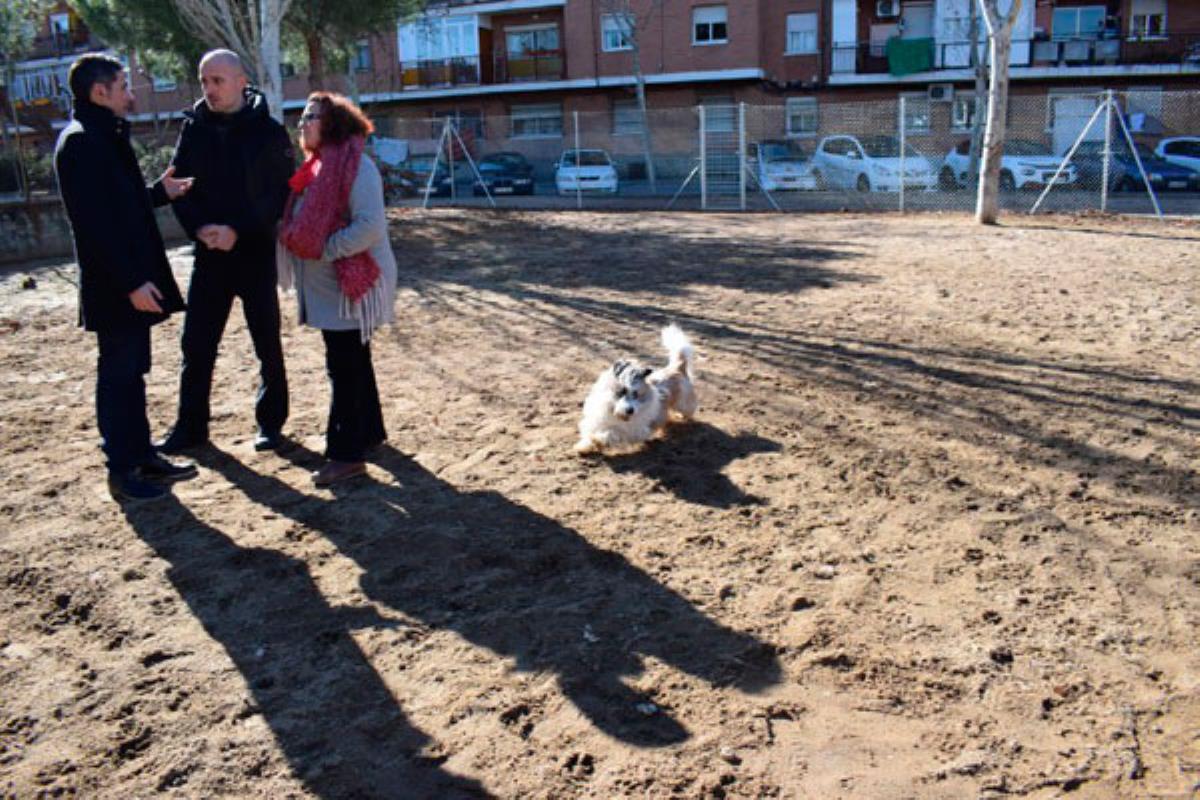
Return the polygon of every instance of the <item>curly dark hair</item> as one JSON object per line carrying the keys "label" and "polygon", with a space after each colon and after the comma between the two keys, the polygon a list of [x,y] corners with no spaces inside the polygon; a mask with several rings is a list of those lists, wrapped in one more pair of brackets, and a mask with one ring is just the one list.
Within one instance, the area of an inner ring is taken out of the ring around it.
{"label": "curly dark hair", "polygon": [[345,96],[337,93],[320,91],[311,93],[307,99],[308,103],[317,105],[320,110],[319,130],[321,144],[339,144],[356,135],[369,136],[374,130],[374,126],[359,106]]}

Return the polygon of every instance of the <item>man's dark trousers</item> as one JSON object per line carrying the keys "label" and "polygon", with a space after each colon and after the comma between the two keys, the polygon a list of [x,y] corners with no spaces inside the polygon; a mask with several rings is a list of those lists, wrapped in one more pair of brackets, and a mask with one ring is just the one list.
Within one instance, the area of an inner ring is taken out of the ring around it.
{"label": "man's dark trousers", "polygon": [[192,274],[187,297],[188,310],[183,327],[182,340],[183,360],[177,429],[184,431],[189,439],[206,439],[208,435],[211,383],[218,349],[235,296],[241,299],[247,325],[260,366],[260,383],[255,408],[258,427],[265,432],[279,432],[288,416],[288,389],[280,336],[280,310],[274,268],[247,268],[243,262],[218,257],[199,260]]}
{"label": "man's dark trousers", "polygon": [[99,353],[96,390],[97,419],[110,474],[126,475],[153,455],[146,409],[145,375],[149,372],[151,364],[150,325],[130,325],[97,331]]}

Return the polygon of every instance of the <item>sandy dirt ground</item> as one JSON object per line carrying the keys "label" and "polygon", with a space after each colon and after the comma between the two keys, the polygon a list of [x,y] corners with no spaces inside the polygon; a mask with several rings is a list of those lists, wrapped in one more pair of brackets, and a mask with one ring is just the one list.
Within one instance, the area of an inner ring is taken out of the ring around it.
{"label": "sandy dirt ground", "polygon": [[[320,463],[328,392],[319,334],[296,326],[291,298],[285,300],[294,446],[281,454],[252,451],[255,363],[237,306],[217,366],[211,446],[196,453],[202,471],[165,501],[122,509],[106,495],[93,411],[94,343],[76,327],[72,265],[29,266],[0,275],[4,496],[0,507],[0,794],[5,797],[636,798],[1196,798],[1200,768],[1200,226],[1178,222],[1016,217],[986,230],[961,217],[399,212],[392,225],[401,268],[400,322],[373,343],[390,441],[372,457],[368,479],[332,491],[313,488],[309,472]],[[595,374],[620,355],[659,361],[658,327],[675,320],[697,342],[701,415],[633,456],[582,460],[571,453],[580,404]],[[172,421],[179,320],[155,329],[149,413],[158,433]],[[186,282],[187,252],[171,256]]]}

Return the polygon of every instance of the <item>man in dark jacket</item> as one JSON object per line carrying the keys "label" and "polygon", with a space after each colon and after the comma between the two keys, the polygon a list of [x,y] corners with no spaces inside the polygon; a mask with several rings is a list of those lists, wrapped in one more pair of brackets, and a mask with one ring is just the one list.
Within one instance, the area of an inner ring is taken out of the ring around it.
{"label": "man in dark jacket", "polygon": [[74,118],[57,139],[55,165],[62,197],[70,220],[80,274],[80,323],[97,334],[99,352],[96,397],[98,423],[108,464],[110,491],[117,500],[151,499],[167,493],[155,480],[172,480],[195,475],[195,465],[171,463],[154,452],[147,419],[144,375],[150,370],[150,328],[184,306],[173,276],[152,209],[186,193],[192,181],[174,178],[171,168],[151,187],[147,188],[130,142],[128,115],[134,101],[122,63],[110,57],[91,53],[78,59],[69,70],[69,82],[74,101]]}
{"label": "man in dark jacket", "polygon": [[172,455],[208,442],[211,384],[219,344],[235,297],[239,297],[261,370],[256,406],[257,432],[254,445],[261,450],[278,448],[288,411],[288,392],[280,335],[280,315],[275,258],[275,231],[289,193],[288,181],[295,167],[292,142],[283,126],[269,116],[264,96],[250,88],[240,59],[231,51],[219,50],[208,53],[200,62],[200,75],[204,96],[185,117],[172,163],[178,175],[196,178],[196,188],[174,205],[176,216],[195,245],[194,267],[188,290],[188,308],[182,336],[182,366],[177,421],[170,435],[158,446],[161,451]]}

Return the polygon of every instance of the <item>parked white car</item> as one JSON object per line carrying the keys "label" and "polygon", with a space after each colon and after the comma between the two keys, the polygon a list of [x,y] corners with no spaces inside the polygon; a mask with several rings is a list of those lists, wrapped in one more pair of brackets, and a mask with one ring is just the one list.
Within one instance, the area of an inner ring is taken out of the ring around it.
{"label": "parked white car", "polygon": [[[1063,158],[1054,155],[1047,146],[1034,141],[1022,140],[1009,140],[1004,143],[1004,151],[1001,159],[1000,188],[1005,191],[1046,186],[1053,178]],[[969,169],[970,161],[970,140],[964,140],[948,153],[939,174],[939,184],[946,189],[966,186],[970,181]],[[1077,169],[1072,163],[1060,174],[1057,184],[1062,185],[1074,184],[1077,180]]]}
{"label": "parked white car", "polygon": [[799,190],[815,190],[817,186],[811,158],[792,141],[772,139],[748,144],[748,156],[753,168],[753,173],[759,185],[766,191]]}
{"label": "parked white car", "polygon": [[578,191],[616,194],[618,190],[618,178],[615,164],[606,151],[597,149],[564,150],[555,166],[555,181],[558,194],[572,194]]}
{"label": "parked white car", "polygon": [[1155,150],[1156,155],[1171,163],[1200,172],[1200,137],[1185,136],[1164,138],[1158,144]]}
{"label": "parked white car", "polygon": [[[816,181],[820,186],[865,191],[898,191],[902,181],[906,188],[932,190],[935,185],[934,170],[929,160],[910,145],[906,145],[904,159],[900,158],[900,143],[895,137],[883,136],[858,137],[845,135],[835,135],[822,140],[813,158]],[[903,159],[903,178],[899,175]]]}

